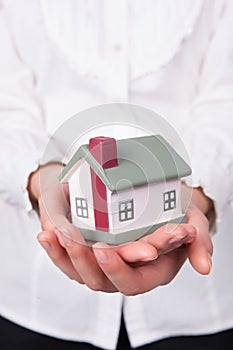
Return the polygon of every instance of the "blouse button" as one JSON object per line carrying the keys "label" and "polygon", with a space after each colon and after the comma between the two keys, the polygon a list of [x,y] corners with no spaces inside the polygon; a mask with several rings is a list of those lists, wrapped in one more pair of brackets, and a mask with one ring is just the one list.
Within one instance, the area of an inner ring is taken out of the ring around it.
{"label": "blouse button", "polygon": [[121,43],[116,43],[113,47],[114,51],[118,51],[122,50],[122,46],[123,47]]}

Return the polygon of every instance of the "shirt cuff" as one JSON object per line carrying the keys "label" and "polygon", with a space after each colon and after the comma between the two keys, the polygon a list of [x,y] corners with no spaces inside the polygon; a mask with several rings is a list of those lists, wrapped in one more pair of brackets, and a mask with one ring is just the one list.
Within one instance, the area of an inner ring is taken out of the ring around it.
{"label": "shirt cuff", "polygon": [[32,204],[30,200],[28,191],[27,189],[29,176],[33,172],[38,168],[40,161],[40,156],[31,154],[29,155],[24,155],[22,158],[22,164],[20,164],[21,160],[17,160],[17,162],[13,164],[5,163],[6,164],[2,172],[5,175],[1,182],[0,190],[2,199],[8,204],[16,206],[29,212],[33,209]]}
{"label": "shirt cuff", "polygon": [[199,129],[197,132],[190,133],[186,139],[186,145],[191,161],[192,175],[188,178],[184,180],[186,184],[192,187],[201,187],[205,195],[213,201],[215,214],[215,219],[211,226],[212,231],[216,230],[216,226],[220,223],[228,206],[233,202],[233,183],[232,179],[233,159],[223,139],[218,138],[217,135],[213,135]]}

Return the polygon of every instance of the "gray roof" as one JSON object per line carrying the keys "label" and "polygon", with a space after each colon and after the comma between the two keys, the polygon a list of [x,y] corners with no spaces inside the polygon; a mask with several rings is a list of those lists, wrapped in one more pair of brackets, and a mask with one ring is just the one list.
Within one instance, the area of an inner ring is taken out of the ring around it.
{"label": "gray roof", "polygon": [[116,141],[117,145],[118,166],[104,170],[101,165],[97,162],[88,150],[88,145],[82,145],[74,155],[63,170],[60,176],[60,181],[64,183],[68,181],[71,176],[80,164],[80,161],[85,160],[91,167],[109,189],[112,192],[123,190],[128,188],[171,179],[180,178],[191,174],[191,169],[188,164],[184,161],[174,149],[161,135],[153,135],[134,138],[118,140]]}

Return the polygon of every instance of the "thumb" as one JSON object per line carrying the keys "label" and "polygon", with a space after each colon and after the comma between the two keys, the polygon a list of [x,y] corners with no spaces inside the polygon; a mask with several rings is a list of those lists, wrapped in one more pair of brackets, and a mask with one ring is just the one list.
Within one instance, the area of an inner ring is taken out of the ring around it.
{"label": "thumb", "polygon": [[192,212],[188,214],[188,222],[194,226],[195,226],[197,230],[197,234],[196,238],[193,242],[188,245],[188,254],[189,260],[194,269],[201,274],[205,275],[210,273],[212,265],[212,259],[211,259],[213,252],[213,246],[211,238],[209,231],[209,223],[205,215],[198,210],[197,211],[193,210]]}

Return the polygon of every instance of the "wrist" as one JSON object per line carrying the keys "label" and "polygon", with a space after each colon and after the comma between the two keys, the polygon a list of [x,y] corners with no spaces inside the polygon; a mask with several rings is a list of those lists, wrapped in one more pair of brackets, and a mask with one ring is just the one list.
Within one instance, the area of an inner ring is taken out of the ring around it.
{"label": "wrist", "polygon": [[28,186],[27,188],[29,195],[29,197],[32,203],[33,207],[37,206],[38,200],[41,196],[41,192],[46,190],[58,183],[59,183],[59,175],[61,171],[62,164],[58,163],[50,163],[39,167],[37,170],[30,174],[28,182]]}
{"label": "wrist", "polygon": [[213,209],[214,208],[212,200],[204,194],[203,189],[200,187],[192,188],[183,183],[182,186],[182,196],[184,197],[186,204],[188,199],[189,201],[191,206],[195,206],[197,208],[204,214],[207,216]]}
{"label": "wrist", "polygon": [[37,202],[39,197],[39,167],[37,170],[30,174],[28,182],[27,190],[28,190],[30,201],[31,199],[32,206],[35,208],[37,206]]}

